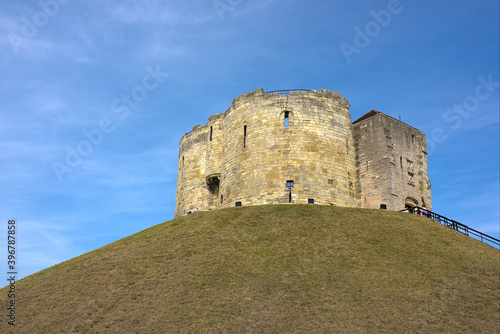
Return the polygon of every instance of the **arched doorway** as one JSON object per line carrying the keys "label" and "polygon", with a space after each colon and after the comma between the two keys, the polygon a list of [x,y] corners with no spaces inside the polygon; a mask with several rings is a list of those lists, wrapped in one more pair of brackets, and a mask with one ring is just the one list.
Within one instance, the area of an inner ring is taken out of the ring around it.
{"label": "arched doorway", "polygon": [[413,198],[409,197],[408,196],[405,200],[405,208],[408,209],[410,209],[419,206],[419,204],[417,200]]}

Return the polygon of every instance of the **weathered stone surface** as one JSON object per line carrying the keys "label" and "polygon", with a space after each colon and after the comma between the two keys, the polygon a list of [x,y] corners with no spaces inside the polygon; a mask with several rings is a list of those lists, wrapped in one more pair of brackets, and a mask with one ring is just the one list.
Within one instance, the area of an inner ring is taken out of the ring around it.
{"label": "weathered stone surface", "polygon": [[[180,143],[176,206],[176,217],[200,210],[210,210],[234,206],[239,202],[243,205],[252,205],[282,203],[307,203],[312,198],[316,204],[377,208],[382,204],[393,210],[401,209],[411,199],[421,206],[424,202],[430,208],[430,184],[428,179],[425,135],[419,131],[382,113],[372,111],[352,124],[349,113],[349,102],[338,93],[326,90],[306,92],[293,91],[288,94],[268,93],[260,89],[236,98],[226,112],[211,116],[206,125],[194,127],[192,131],[183,136]],[[398,168],[401,159],[404,168]]]}
{"label": "weathered stone surface", "polygon": [[389,210],[401,210],[407,205],[425,206],[430,210],[432,206],[431,197],[431,188],[428,175],[427,158],[427,145],[424,133],[402,122],[380,112],[373,110],[368,113],[353,123],[356,149],[358,156],[358,169],[360,186],[361,206],[368,208],[379,208],[381,204],[385,204]]}

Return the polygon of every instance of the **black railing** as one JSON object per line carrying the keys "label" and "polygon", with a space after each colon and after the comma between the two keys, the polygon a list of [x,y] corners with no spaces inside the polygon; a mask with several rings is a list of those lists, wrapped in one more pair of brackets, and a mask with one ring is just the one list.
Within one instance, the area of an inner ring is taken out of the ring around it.
{"label": "black railing", "polygon": [[471,228],[466,225],[438,214],[430,211],[427,209],[419,207],[413,207],[400,211],[420,215],[431,219],[468,236],[474,237],[482,242],[489,243],[494,245],[500,248],[500,240],[481,232]]}
{"label": "black railing", "polygon": [[290,93],[291,92],[296,91],[311,92],[311,89],[290,89],[286,90],[280,90],[268,91],[267,93],[269,94],[277,92],[280,94],[278,95],[285,95]]}

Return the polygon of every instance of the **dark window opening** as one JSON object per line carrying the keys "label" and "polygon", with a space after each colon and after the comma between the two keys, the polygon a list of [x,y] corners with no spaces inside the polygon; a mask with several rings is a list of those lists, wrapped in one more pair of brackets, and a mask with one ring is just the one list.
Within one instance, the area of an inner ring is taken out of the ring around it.
{"label": "dark window opening", "polygon": [[412,135],[412,143],[414,143],[415,135]]}
{"label": "dark window opening", "polygon": [[193,213],[190,211],[186,213],[189,215]]}
{"label": "dark window opening", "polygon": [[235,202],[235,206],[237,207],[241,207],[242,205],[241,201],[237,201],[239,202]]}
{"label": "dark window opening", "polygon": [[308,204],[314,204],[314,199],[313,198],[309,198],[308,200]]}
{"label": "dark window opening", "polygon": [[286,183],[286,187],[289,188],[293,188],[294,186],[294,181],[292,180],[287,180]]}
{"label": "dark window opening", "polygon": [[385,204],[380,204],[380,209],[386,210],[387,209],[387,205]]}
{"label": "dark window opening", "polygon": [[247,125],[244,125],[244,139],[243,144],[244,148],[246,147],[246,143],[247,131]]}
{"label": "dark window opening", "polygon": [[218,196],[219,192],[219,187],[220,181],[218,177],[217,176],[213,176],[208,178],[207,179],[207,186],[210,193],[216,197]]}
{"label": "dark window opening", "polygon": [[290,189],[289,196],[289,203],[293,202],[292,201],[292,194]]}
{"label": "dark window opening", "polygon": [[220,200],[221,205],[223,202],[223,195],[221,195]]}
{"label": "dark window opening", "polygon": [[289,125],[289,111],[285,111],[284,114],[284,127],[288,127]]}
{"label": "dark window opening", "polygon": [[210,135],[209,140],[212,141],[213,133],[213,128],[211,125],[210,130]]}
{"label": "dark window opening", "polygon": [[182,157],[181,164],[180,168],[181,168],[180,172],[181,176],[179,177],[183,178],[184,172],[184,167],[185,159],[183,155]]}

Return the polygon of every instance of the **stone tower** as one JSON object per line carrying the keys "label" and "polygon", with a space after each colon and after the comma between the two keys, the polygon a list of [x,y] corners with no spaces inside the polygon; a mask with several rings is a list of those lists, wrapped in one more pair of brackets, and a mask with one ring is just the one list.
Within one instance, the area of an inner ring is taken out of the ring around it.
{"label": "stone tower", "polygon": [[361,207],[370,208],[378,208],[382,205],[391,210],[400,210],[408,206],[425,206],[431,210],[431,188],[428,175],[427,158],[427,145],[424,133],[402,122],[380,112],[373,110],[353,122],[353,128],[357,155]]}
{"label": "stone tower", "polygon": [[[235,206],[286,203],[312,203],[352,207],[385,208],[393,210],[402,209],[406,205],[426,205],[430,208],[430,185],[428,181],[425,134],[380,112],[372,111],[351,124],[349,112],[349,102],[338,93],[327,90],[311,90],[266,92],[260,89],[237,97],[226,112],[211,116],[206,125],[196,126],[180,140],[176,206],[175,216],[179,216],[200,210],[210,210]],[[399,156],[404,163],[405,175],[395,164]],[[413,146],[403,140],[412,140]]]}

